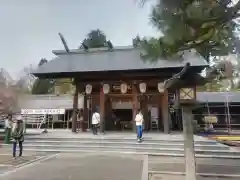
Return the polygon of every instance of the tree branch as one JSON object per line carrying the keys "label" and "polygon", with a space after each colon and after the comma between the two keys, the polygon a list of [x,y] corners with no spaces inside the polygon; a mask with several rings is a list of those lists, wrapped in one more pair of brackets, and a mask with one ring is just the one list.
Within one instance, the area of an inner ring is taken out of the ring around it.
{"label": "tree branch", "polygon": [[215,17],[213,17],[203,20],[198,19],[194,18],[190,18],[186,15],[188,14],[184,14],[184,18],[187,20],[185,22],[191,27],[195,28],[199,28],[203,24],[225,20],[225,22],[227,22],[239,17],[240,17],[240,13],[238,13],[240,9],[240,1],[238,1],[236,5],[232,7],[228,8],[227,9],[225,13],[219,16]]}
{"label": "tree branch", "polygon": [[188,40],[184,39],[180,40],[177,42],[175,42],[176,46],[177,47],[186,46],[178,50],[185,50],[196,47],[202,44],[208,40],[210,40],[213,34],[212,34],[207,38],[202,40],[198,42],[196,42],[196,39],[200,39],[200,38],[208,33],[209,33],[209,31],[222,26],[230,20],[227,18],[223,18],[225,19],[222,19],[218,22],[216,22],[209,26],[205,28],[201,28],[200,31],[196,32],[194,36],[193,36],[189,39]]}

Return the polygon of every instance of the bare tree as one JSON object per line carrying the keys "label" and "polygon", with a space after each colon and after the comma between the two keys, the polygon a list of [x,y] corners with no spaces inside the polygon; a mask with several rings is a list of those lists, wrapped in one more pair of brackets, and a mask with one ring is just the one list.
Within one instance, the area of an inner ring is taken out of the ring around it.
{"label": "bare tree", "polygon": [[6,76],[6,72],[2,70],[0,72],[0,115],[5,115],[12,112],[16,111],[17,105],[17,94],[13,86],[9,82],[7,77]]}
{"label": "bare tree", "polygon": [[9,113],[13,113],[17,111],[18,111],[17,106],[17,92],[13,89],[15,88],[10,87],[6,87],[5,85],[5,87],[1,85],[0,88],[0,115],[5,115]]}
{"label": "bare tree", "polygon": [[33,71],[34,67],[33,65],[31,65],[24,67],[20,72],[18,77],[20,77],[17,80],[15,84],[20,90],[21,88],[21,91],[27,93],[31,92],[35,79],[36,81],[36,77],[35,77],[30,73]]}

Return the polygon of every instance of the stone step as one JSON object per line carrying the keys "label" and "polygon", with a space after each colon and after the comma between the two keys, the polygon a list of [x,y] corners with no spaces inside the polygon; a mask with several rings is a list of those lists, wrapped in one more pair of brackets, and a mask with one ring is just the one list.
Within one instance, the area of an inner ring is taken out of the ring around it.
{"label": "stone step", "polygon": [[[120,142],[131,142],[135,143],[136,142],[136,138],[125,138],[127,137],[122,138],[118,138],[102,137],[93,136],[92,138],[88,137],[89,138],[80,137],[82,138],[62,138],[64,137],[57,138],[47,137],[42,136],[38,137],[30,136],[31,137],[26,137],[25,140],[30,141],[62,141],[66,142],[70,141],[85,142],[89,142],[91,141],[95,143],[96,142],[107,142],[111,143]],[[172,144],[176,144],[183,143],[184,141],[180,139],[179,140],[173,139],[160,139],[144,138],[144,141],[150,143],[159,143]],[[213,140],[199,140],[195,141],[195,144],[204,145],[214,145],[218,144],[217,141]]]}
{"label": "stone step", "polygon": [[[40,149],[44,151],[45,150],[50,150],[61,151],[61,150],[69,152],[81,150],[90,150],[103,151],[124,152],[146,152],[156,154],[161,153],[168,154],[166,153],[175,154],[184,154],[184,148],[173,148],[165,147],[167,148],[161,147],[149,147],[141,146],[141,144],[136,144],[135,146],[131,145],[114,146],[112,145],[107,146],[91,145],[84,145],[60,144],[56,145],[52,144],[26,144],[28,143],[24,144],[24,148],[26,148],[38,150]],[[205,155],[230,156],[240,156],[240,151],[236,150],[220,149],[215,150],[211,149],[204,149],[201,147],[195,148],[195,154]],[[9,147],[9,145],[3,145],[3,147]]]}
{"label": "stone step", "polygon": [[[51,145],[62,146],[60,145],[73,146],[101,146],[107,147],[116,146],[130,146],[134,148],[135,147],[144,147],[153,149],[166,148],[184,148],[184,144],[181,142],[175,143],[157,142],[148,142],[136,143],[136,141],[126,141],[128,142],[122,141],[117,142],[113,141],[67,141],[59,141],[39,140],[35,140],[37,141],[31,140],[26,140],[24,144],[26,145],[30,144],[31,145]],[[210,150],[219,150],[219,149],[223,150],[227,150],[231,149],[227,146],[221,145],[217,144],[206,144],[208,145],[195,144],[195,148]]]}
{"label": "stone step", "polygon": [[[50,148],[30,147],[24,147],[24,151],[27,152],[36,152],[55,153],[60,153],[58,152],[65,153],[76,153],[78,154],[82,152],[87,153],[99,153],[99,152],[103,153],[116,154],[114,153],[121,154],[127,154],[146,155],[155,156],[160,157],[158,156],[169,157],[184,157],[184,153],[180,151],[176,151],[174,152],[170,151],[154,152],[140,150],[136,150],[116,149],[100,149],[92,148],[94,149],[84,148],[71,149],[65,148]],[[205,154],[207,153],[200,154],[196,153],[195,156],[198,158],[208,158],[213,159],[211,158],[226,159],[240,159],[240,155],[234,155],[228,154],[224,155],[212,154]],[[9,147],[4,147],[5,151],[7,151],[11,152],[11,148]]]}

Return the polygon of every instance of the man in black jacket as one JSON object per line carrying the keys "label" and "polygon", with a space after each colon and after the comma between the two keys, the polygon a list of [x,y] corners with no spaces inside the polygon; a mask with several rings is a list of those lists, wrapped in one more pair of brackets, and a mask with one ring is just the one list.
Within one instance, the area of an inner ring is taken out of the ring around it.
{"label": "man in black jacket", "polygon": [[16,121],[16,123],[14,127],[12,132],[13,144],[13,158],[16,158],[16,149],[18,143],[19,145],[19,157],[23,156],[22,155],[23,147],[24,135],[24,131],[23,122],[21,118],[22,117],[18,117]]}

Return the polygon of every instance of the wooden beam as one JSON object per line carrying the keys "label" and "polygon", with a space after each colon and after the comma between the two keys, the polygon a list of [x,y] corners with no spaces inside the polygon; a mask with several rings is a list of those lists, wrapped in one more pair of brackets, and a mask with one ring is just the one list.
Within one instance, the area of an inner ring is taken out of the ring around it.
{"label": "wooden beam", "polygon": [[76,133],[77,129],[76,125],[77,121],[77,117],[78,105],[78,87],[76,87],[75,90],[73,98],[73,109],[72,124],[72,132]]}
{"label": "wooden beam", "polygon": [[159,77],[160,78],[155,78],[144,80],[138,80],[134,79],[132,80],[128,79],[124,80],[120,79],[111,80],[103,79],[105,80],[100,79],[102,80],[95,79],[91,79],[88,81],[87,79],[83,80],[78,79],[77,82],[78,83],[84,86],[88,85],[86,84],[91,84],[93,86],[99,86],[100,88],[101,83],[105,83],[111,85],[117,84],[121,84],[123,82],[130,84],[131,84],[133,80],[138,84],[142,82],[146,82],[148,86],[152,87],[156,86],[157,89],[157,85],[160,81],[161,82],[165,80],[165,78]]}
{"label": "wooden beam", "polygon": [[114,73],[110,75],[109,73],[103,73],[99,74],[95,73],[84,75],[79,75],[79,77],[77,77],[77,80],[82,82],[86,82],[86,83],[90,82],[113,81],[120,81],[118,80],[126,81],[130,82],[134,80],[139,81],[146,81],[155,79],[159,81],[159,80],[163,80],[168,78],[171,77],[174,72],[169,73],[165,73],[161,71],[157,72],[139,73],[131,73],[127,74],[123,73],[118,73],[114,74]]}
{"label": "wooden beam", "polygon": [[132,116],[133,114],[132,121],[132,128],[135,133],[136,128],[135,119],[136,113],[137,115],[138,103],[138,96],[136,84],[133,83],[132,86],[133,87],[132,90]]}
{"label": "wooden beam", "polygon": [[168,104],[168,92],[169,91],[165,90],[162,96],[161,101],[161,108],[162,120],[162,124],[164,129],[164,133],[169,133],[170,128],[169,125],[169,112],[168,107],[169,109]]}
{"label": "wooden beam", "polygon": [[[88,118],[89,112],[88,114],[89,110],[87,106],[88,97],[89,96],[85,94],[84,97],[84,107],[83,112],[84,122],[88,122],[89,123],[88,121],[89,117]],[[84,131],[85,131],[84,123],[82,124],[81,125],[81,130]]]}
{"label": "wooden beam", "polygon": [[100,93],[100,132],[104,133],[105,129],[105,93],[104,95],[103,90],[101,86]]}

